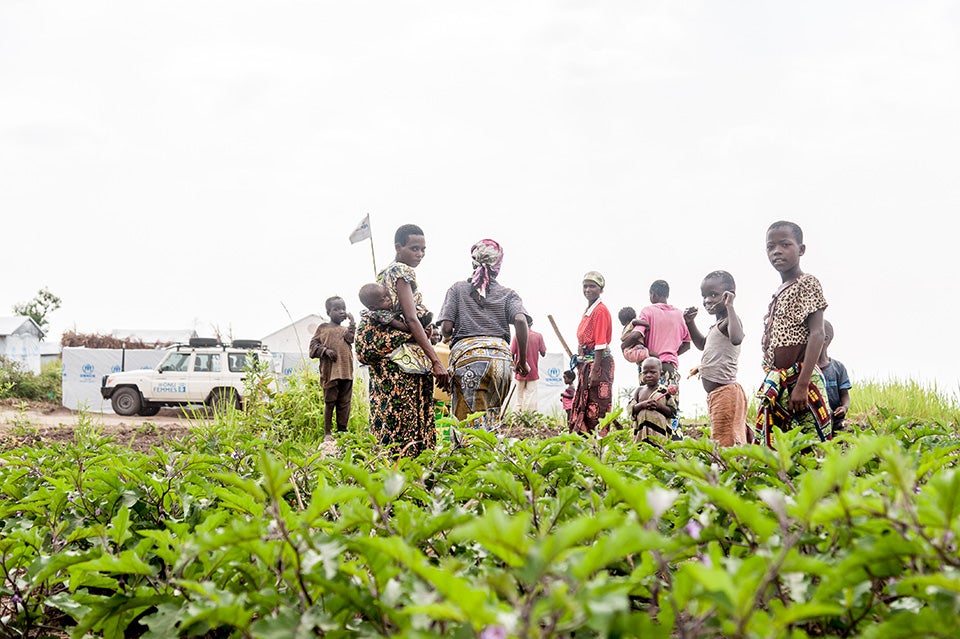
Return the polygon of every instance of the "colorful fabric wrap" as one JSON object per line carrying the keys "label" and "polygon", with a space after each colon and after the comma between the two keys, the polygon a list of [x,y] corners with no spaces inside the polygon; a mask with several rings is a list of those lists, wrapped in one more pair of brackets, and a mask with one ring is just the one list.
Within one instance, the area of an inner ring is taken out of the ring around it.
{"label": "colorful fabric wrap", "polygon": [[[574,370],[578,364],[591,363],[595,361],[595,350],[592,348],[581,346],[579,348],[580,352],[571,357],[570,366],[570,370]],[[601,357],[605,359],[613,356],[609,349],[601,349],[602,353]]]}
{"label": "colorful fabric wrap", "polygon": [[413,343],[407,342],[398,347],[390,354],[390,358],[399,368],[405,372],[415,374],[424,374],[432,372],[432,363],[429,358],[419,345]]}
{"label": "colorful fabric wrap", "polygon": [[509,345],[503,338],[487,337],[467,337],[456,342],[451,349],[449,363],[451,386],[451,402],[454,415],[461,421],[474,412],[484,412],[477,426],[490,430],[498,425],[501,408],[508,397],[513,371],[513,360]]}
{"label": "colorful fabric wrap", "polygon": [[798,363],[784,369],[765,368],[766,375],[756,395],[761,402],[755,425],[758,436],[768,447],[772,448],[772,430],[775,426],[784,432],[798,426],[802,428],[812,424],[821,442],[832,438],[831,428],[832,418],[827,399],[824,380],[819,368],[815,368],[810,380],[807,394],[808,410],[797,414],[790,411],[789,406],[790,393],[795,386],[803,365]]}
{"label": "colorful fabric wrap", "polygon": [[481,298],[486,297],[486,289],[492,279],[496,277],[500,270],[503,258],[503,251],[499,244],[491,239],[482,239],[471,247],[471,256],[473,263],[474,271],[470,278],[471,284]]}

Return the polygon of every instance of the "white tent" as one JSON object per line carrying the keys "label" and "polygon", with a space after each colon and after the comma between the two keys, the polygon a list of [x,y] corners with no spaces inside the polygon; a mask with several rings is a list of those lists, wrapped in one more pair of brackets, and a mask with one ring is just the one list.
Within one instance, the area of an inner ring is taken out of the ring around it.
{"label": "white tent", "polygon": [[319,325],[327,320],[318,314],[310,314],[293,323],[266,336],[261,339],[262,343],[272,352],[293,353],[301,353],[304,357],[308,357],[309,344]]}
{"label": "white tent", "polygon": [[44,335],[43,331],[32,318],[23,316],[12,316],[10,317],[0,317],[0,355],[8,360],[18,363],[24,370],[39,374],[41,370],[40,341]]}

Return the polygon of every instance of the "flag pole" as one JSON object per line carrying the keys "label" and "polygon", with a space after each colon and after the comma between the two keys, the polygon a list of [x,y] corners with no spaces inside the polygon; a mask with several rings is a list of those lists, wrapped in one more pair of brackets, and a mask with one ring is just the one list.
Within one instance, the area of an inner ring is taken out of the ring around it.
{"label": "flag pole", "polygon": [[376,280],[378,274],[378,270],[376,265],[376,261],[374,249],[374,245],[372,239],[372,223],[369,224],[370,233],[368,238],[370,243],[370,247],[373,266],[374,272],[374,279]]}

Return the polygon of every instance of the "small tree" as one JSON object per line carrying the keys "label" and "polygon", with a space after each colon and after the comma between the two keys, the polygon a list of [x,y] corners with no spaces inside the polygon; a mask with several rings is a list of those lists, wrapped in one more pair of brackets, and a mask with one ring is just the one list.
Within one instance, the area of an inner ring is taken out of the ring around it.
{"label": "small tree", "polygon": [[38,291],[38,293],[31,301],[22,303],[15,304],[12,309],[15,315],[25,316],[32,318],[41,329],[45,332],[49,323],[47,316],[51,313],[60,308],[62,300],[44,287]]}

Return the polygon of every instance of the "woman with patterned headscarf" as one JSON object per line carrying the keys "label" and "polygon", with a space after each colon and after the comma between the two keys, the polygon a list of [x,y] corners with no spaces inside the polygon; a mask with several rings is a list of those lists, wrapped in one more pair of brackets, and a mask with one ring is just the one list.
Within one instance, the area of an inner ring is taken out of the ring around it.
{"label": "woman with patterned headscarf", "polygon": [[605,286],[605,278],[598,271],[589,271],[583,277],[583,294],[587,301],[587,306],[577,330],[578,351],[575,359],[579,383],[574,397],[569,430],[586,434],[594,431],[602,418],[609,412],[612,406],[614,371],[614,359],[609,348],[612,336],[612,316],[600,298]]}
{"label": "woman with patterned headscarf", "polygon": [[449,362],[452,411],[461,422],[474,413],[484,413],[473,426],[491,429],[497,426],[504,405],[508,398],[513,372],[513,359],[510,348],[510,325],[515,326],[519,350],[517,371],[525,375],[529,368],[526,361],[527,321],[529,316],[519,295],[497,281],[503,258],[502,248],[495,240],[483,239],[471,246],[473,272],[468,279],[456,282],[448,290],[438,317],[443,336],[450,340],[451,349]]}

